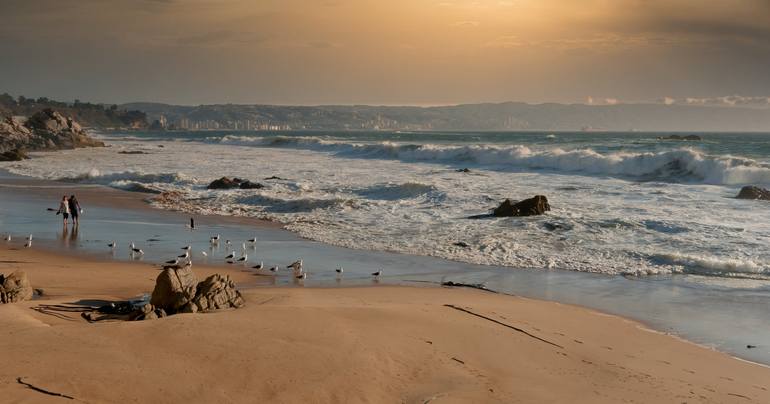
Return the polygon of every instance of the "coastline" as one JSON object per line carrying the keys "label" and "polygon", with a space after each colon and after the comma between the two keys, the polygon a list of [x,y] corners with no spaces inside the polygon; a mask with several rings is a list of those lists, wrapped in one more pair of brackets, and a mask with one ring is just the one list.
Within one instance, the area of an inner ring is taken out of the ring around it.
{"label": "coastline", "polygon": [[[273,222],[236,216],[195,216],[203,234],[196,235],[184,229],[191,214],[156,208],[146,203],[147,194],[120,190],[97,185],[84,185],[34,179],[12,175],[0,176],[0,200],[16,202],[6,206],[9,214],[22,217],[15,225],[28,228],[32,223],[49,234],[40,234],[46,240],[35,245],[57,254],[102,261],[111,264],[128,260],[121,254],[108,254],[104,246],[112,238],[105,238],[105,233],[119,225],[121,231],[140,241],[157,231],[170,239],[157,242],[142,259],[146,262],[161,262],[177,254],[178,247],[204,237],[208,248],[208,235],[219,231],[242,240],[257,235],[262,241],[249,253],[272,260],[270,265],[290,262],[299,257],[311,258],[311,276],[304,284],[315,288],[359,287],[373,285],[369,273],[383,266],[388,266],[388,273],[381,282],[390,285],[438,284],[449,280],[462,283],[491,285],[494,291],[541,300],[560,302],[637,321],[662,334],[672,336],[752,362],[768,364],[767,347],[760,343],[768,332],[762,328],[741,326],[750,323],[763,324],[764,311],[748,309],[762,303],[749,291],[740,292],[741,298],[737,299],[734,291],[730,291],[730,301],[723,303],[714,291],[693,289],[691,285],[670,279],[662,282],[655,277],[629,278],[563,271],[520,270],[472,265],[428,257],[341,248],[303,239]],[[56,202],[62,189],[75,190],[87,209],[84,231],[64,239],[64,234],[56,231],[58,219],[23,218],[32,210],[44,210],[45,201]],[[290,277],[267,278],[240,286],[251,287],[269,280],[275,286],[296,285]],[[329,275],[330,269],[342,262],[347,263],[344,282]],[[224,262],[212,256],[202,261],[198,255],[195,262],[218,268],[227,268]],[[718,304],[707,313],[697,312],[698,306]],[[743,319],[734,318],[734,310],[743,310]],[[11,190],[13,197],[3,196],[2,189]],[[746,344],[759,345],[759,349],[746,349]],[[0,225],[3,214],[0,210]]]}
{"label": "coastline", "polygon": [[[150,401],[161,390],[167,402],[198,401],[254,402],[259,401],[455,402],[460,401],[509,402],[574,402],[661,401],[737,402],[770,400],[770,369],[651,330],[637,322],[575,306],[461,288],[394,286],[328,288],[256,287],[241,289],[247,304],[241,309],[203,314],[182,314],[159,320],[89,324],[75,315],[65,319],[30,310],[42,304],[124,300],[151,291],[159,270],[145,263],[109,262],[12,246],[0,249],[0,272],[24,269],[34,287],[45,291],[40,299],[0,306],[1,342],[7,365],[0,370],[0,391],[13,402],[39,402],[47,397],[17,383],[17,379],[88,402]],[[255,275],[238,269],[195,265],[193,269],[199,279],[214,272],[230,275],[237,283],[246,282]],[[41,361],[25,359],[40,354],[42,346],[48,347]]]}

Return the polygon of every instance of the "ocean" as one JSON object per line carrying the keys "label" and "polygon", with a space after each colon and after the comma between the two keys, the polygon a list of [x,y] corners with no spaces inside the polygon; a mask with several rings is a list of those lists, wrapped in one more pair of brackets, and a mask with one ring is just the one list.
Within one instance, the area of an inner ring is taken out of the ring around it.
{"label": "ocean", "polygon": [[[668,277],[681,276],[693,282],[740,288],[767,288],[770,280],[770,202],[734,199],[743,185],[770,186],[770,134],[698,134],[703,140],[695,141],[658,139],[670,133],[554,133],[256,132],[205,132],[134,132],[97,134],[111,147],[36,154],[34,159],[2,165],[12,173],[40,178],[105,185],[126,190],[182,192],[184,204],[158,207],[205,213],[260,217],[280,222],[301,237],[343,247],[431,256],[467,263],[517,268],[590,272],[615,275]],[[547,215],[534,217],[469,219],[472,215],[486,214],[507,197],[518,201],[538,194],[547,196],[552,209]],[[224,176],[245,178],[265,185],[263,189],[222,191],[206,190],[207,183]]]}

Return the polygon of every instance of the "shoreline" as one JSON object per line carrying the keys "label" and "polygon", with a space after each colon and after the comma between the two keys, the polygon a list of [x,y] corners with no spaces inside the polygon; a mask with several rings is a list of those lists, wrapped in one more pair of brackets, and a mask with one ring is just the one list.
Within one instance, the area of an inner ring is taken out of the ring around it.
{"label": "shoreline", "polygon": [[[140,401],[157,392],[151,386],[162,386],[169,403],[192,399],[236,402],[309,400],[394,402],[525,401],[616,402],[622,400],[653,402],[687,399],[702,402],[770,401],[770,369],[651,329],[642,323],[576,306],[462,288],[398,286],[324,288],[272,287],[241,288],[246,304],[242,309],[200,314],[181,314],[158,320],[88,324],[82,319],[65,320],[30,309],[42,304],[121,300],[150,291],[159,270],[145,263],[101,261],[43,251],[0,248],[0,273],[21,269],[27,272],[33,287],[45,290],[40,299],[0,306],[0,348],[6,353],[7,365],[0,369],[0,391],[13,401],[37,400],[45,397],[13,381],[20,376],[30,383],[86,401]],[[239,285],[255,275],[234,268],[193,266],[198,279],[215,272],[230,275]],[[58,361],[55,369],[21,359],[39,352],[39,346],[49,346],[46,359]],[[88,352],[88,364],[74,359]],[[509,329],[509,325],[527,332],[530,336]],[[316,397],[321,385],[327,397]],[[174,374],[186,377],[171,383]]]}
{"label": "shoreline", "polygon": [[[439,284],[452,273],[453,280],[468,283],[487,283],[475,281],[478,270],[489,272],[493,278],[501,276],[523,277],[526,284],[534,281],[535,293],[514,283],[512,290],[500,286],[492,288],[501,293],[548,301],[560,302],[639,322],[651,330],[676,337],[693,344],[715,350],[752,363],[768,364],[757,349],[750,351],[744,348],[746,344],[756,344],[762,340],[751,334],[732,346],[714,345],[714,337],[698,340],[704,328],[695,328],[695,333],[676,327],[681,322],[675,319],[676,313],[672,313],[675,328],[647,316],[643,311],[618,310],[617,304],[609,301],[598,304],[593,300],[583,298],[586,293],[607,293],[600,284],[605,283],[614,285],[637,281],[647,284],[655,283],[655,279],[635,279],[624,283],[619,277],[578,273],[563,271],[554,273],[535,270],[515,270],[485,266],[479,269],[470,269],[463,262],[449,261],[444,264],[454,269],[445,275],[431,276],[430,271],[422,276],[419,271],[413,276],[400,276],[384,282],[392,284],[408,284],[413,280]],[[153,207],[145,201],[148,194],[125,191],[99,185],[72,184],[17,176],[11,174],[7,176],[0,176],[0,189],[9,187],[23,189],[27,199],[32,196],[56,202],[61,188],[76,189],[80,200],[93,208],[87,215],[91,216],[97,207],[114,209],[118,206],[136,214],[137,223],[146,237],[153,233],[140,224],[145,221],[178,221],[186,224],[191,214]],[[212,225],[236,225],[247,230],[248,237],[252,236],[248,229],[260,231],[269,238],[280,232],[297,237],[315,251],[313,246],[325,246],[321,243],[305,240],[288,230],[283,229],[274,222],[268,222],[261,220],[236,216],[206,215],[196,215],[196,223],[205,229]],[[382,256],[371,265],[392,260],[391,256],[402,257],[408,262],[415,260],[431,266],[446,261],[429,257],[416,258],[401,254],[371,252],[367,250],[352,250],[330,246],[321,248],[335,251],[340,260],[350,256],[358,256],[365,260],[371,260],[373,256]],[[87,245],[100,240],[85,240],[85,249],[83,240],[79,240],[77,248],[61,244],[50,247],[49,251],[100,260],[111,263],[123,260],[97,251]],[[346,278],[344,283],[334,283],[334,278],[318,279],[314,275],[312,280],[307,280],[308,286],[317,287],[357,287],[372,284],[367,275]],[[560,288],[561,296],[536,292],[542,286]],[[578,289],[573,292],[568,291],[575,286],[574,281],[587,284],[596,291],[582,292]],[[276,247],[286,244],[292,245],[296,241],[279,237],[272,245]],[[544,279],[554,278],[565,278],[554,285],[538,285]],[[291,284],[291,280],[281,279],[275,286]],[[162,262],[168,259],[155,256],[147,259]],[[294,260],[296,256],[283,254],[286,260]],[[224,262],[212,268],[226,268]],[[362,273],[368,274],[370,270],[363,268]],[[672,290],[673,297],[680,293]],[[410,265],[421,265],[413,261]],[[171,253],[175,253],[177,249],[172,249]]]}

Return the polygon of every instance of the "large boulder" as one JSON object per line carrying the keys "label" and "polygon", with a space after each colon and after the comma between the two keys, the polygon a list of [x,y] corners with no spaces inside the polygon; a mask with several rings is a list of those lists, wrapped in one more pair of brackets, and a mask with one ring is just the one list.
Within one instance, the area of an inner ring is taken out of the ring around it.
{"label": "large boulder", "polygon": [[81,147],[103,147],[104,143],[96,140],[87,135],[81,126],[71,118],[65,117],[58,112],[51,109],[45,109],[34,114],[25,121],[18,118],[7,118],[0,123],[0,152],[5,152],[16,149],[39,150],[47,150],[70,149]]}
{"label": "large boulder", "polygon": [[217,274],[213,274],[197,285],[197,292],[190,305],[185,311],[198,312],[203,312],[212,310],[243,307],[244,301],[240,292],[236,290],[234,282],[228,276],[224,276]]}
{"label": "large boulder", "polygon": [[749,199],[770,200],[770,190],[769,190],[755,186],[744,186],[740,191],[736,198],[741,199]]}
{"label": "large boulder", "polygon": [[173,314],[179,311],[186,305],[196,296],[197,286],[197,280],[192,271],[192,267],[189,265],[179,268],[165,268],[156,279],[156,283],[149,303],[158,309],[162,309],[169,314]]}
{"label": "large boulder", "polygon": [[546,197],[542,195],[536,195],[535,197],[517,202],[507,199],[500,204],[493,212],[493,216],[499,217],[522,216],[543,215],[546,211],[550,211],[550,206]]}
{"label": "large boulder", "polygon": [[0,274],[0,303],[11,303],[29,300],[33,295],[33,288],[32,288],[25,272],[21,270],[18,270],[6,276]]}

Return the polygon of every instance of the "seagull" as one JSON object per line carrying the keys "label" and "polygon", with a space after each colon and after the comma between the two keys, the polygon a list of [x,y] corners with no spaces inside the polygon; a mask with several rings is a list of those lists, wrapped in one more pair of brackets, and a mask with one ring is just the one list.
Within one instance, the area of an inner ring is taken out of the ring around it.
{"label": "seagull", "polygon": [[218,233],[216,236],[212,236],[210,239],[210,243],[212,244],[216,244],[218,243],[220,239],[220,235]]}
{"label": "seagull", "polygon": [[340,268],[336,268],[335,270],[338,275],[342,275],[344,271],[343,267],[338,267]]}
{"label": "seagull", "polygon": [[253,244],[257,242],[257,238],[255,237],[246,241],[248,241],[248,242]]}
{"label": "seagull", "polygon": [[245,254],[244,254],[239,258],[236,260],[239,262],[243,262],[245,263],[248,259],[247,255]]}
{"label": "seagull", "polygon": [[209,255],[204,251],[202,251],[200,252],[202,256],[206,257]]}
{"label": "seagull", "polygon": [[304,260],[300,259],[287,266],[287,268],[293,269],[296,271],[301,271],[303,266],[303,261]]}
{"label": "seagull", "polygon": [[260,270],[264,268],[263,262],[260,262],[259,264],[252,267],[254,269]]}
{"label": "seagull", "polygon": [[164,264],[175,265],[179,263],[179,258],[177,258],[175,259],[164,262],[166,263]]}
{"label": "seagull", "polygon": [[242,251],[245,252],[246,250],[246,243],[242,243]]}
{"label": "seagull", "polygon": [[301,280],[305,280],[307,277],[307,273],[303,273],[301,274],[296,276],[296,279]]}
{"label": "seagull", "polygon": [[143,255],[144,253],[141,249],[137,248],[133,242],[130,243],[131,252],[132,254],[136,254]]}
{"label": "seagull", "polygon": [[113,241],[109,243],[108,246],[109,247],[112,249],[114,249],[118,246],[117,245],[115,241]]}
{"label": "seagull", "polygon": [[5,241],[11,241],[11,234],[7,234],[5,238]]}
{"label": "seagull", "polygon": [[26,240],[31,242],[33,238],[33,236],[31,233],[27,238]]}
{"label": "seagull", "polygon": [[231,245],[231,241],[230,240],[226,240],[226,245],[229,247]]}
{"label": "seagull", "polygon": [[378,271],[371,274],[374,278],[378,279],[383,273],[383,271],[382,269],[378,270]]}
{"label": "seagull", "polygon": [[190,257],[190,251],[188,250],[183,254],[178,256],[178,258],[186,259]]}
{"label": "seagull", "polygon": [[188,245],[182,248],[181,249],[181,250],[190,251],[191,249],[191,245]]}
{"label": "seagull", "polygon": [[24,246],[26,248],[30,248],[32,245],[32,240],[30,239],[28,239]]}
{"label": "seagull", "polygon": [[276,274],[279,268],[277,267],[279,266],[274,266],[272,267],[268,270],[274,274]]}
{"label": "seagull", "polygon": [[227,260],[229,260],[234,258],[235,257],[234,253],[230,253],[229,255],[224,258]]}

